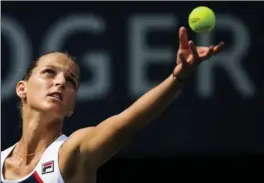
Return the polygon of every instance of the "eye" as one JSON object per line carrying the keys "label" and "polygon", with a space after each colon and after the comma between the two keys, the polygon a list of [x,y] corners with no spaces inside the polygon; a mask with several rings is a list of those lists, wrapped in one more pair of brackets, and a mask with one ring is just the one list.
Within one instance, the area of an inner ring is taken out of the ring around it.
{"label": "eye", "polygon": [[77,88],[77,84],[75,80],[72,78],[68,77],[67,80],[67,82],[71,84],[74,88],[75,90]]}
{"label": "eye", "polygon": [[49,76],[53,76],[57,73],[52,69],[48,68],[49,69],[46,69],[42,72],[46,75]]}

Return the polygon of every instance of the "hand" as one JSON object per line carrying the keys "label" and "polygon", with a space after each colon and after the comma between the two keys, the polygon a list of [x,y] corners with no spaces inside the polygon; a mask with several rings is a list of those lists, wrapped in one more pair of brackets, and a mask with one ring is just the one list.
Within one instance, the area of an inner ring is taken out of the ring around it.
{"label": "hand", "polygon": [[214,45],[207,47],[196,47],[195,45],[192,41],[188,41],[188,37],[187,32],[185,27],[181,27],[179,30],[179,49],[177,55],[176,62],[177,64],[173,71],[173,76],[181,80],[183,80],[187,79],[192,72],[199,64],[205,60],[209,59],[210,57],[219,53],[224,45],[224,42],[220,42],[218,45]]}

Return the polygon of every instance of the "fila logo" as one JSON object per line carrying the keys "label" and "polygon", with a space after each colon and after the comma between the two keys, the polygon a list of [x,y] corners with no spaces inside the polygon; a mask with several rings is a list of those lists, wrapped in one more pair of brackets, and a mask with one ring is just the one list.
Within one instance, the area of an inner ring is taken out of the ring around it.
{"label": "fila logo", "polygon": [[42,174],[46,174],[49,173],[54,172],[54,161],[48,161],[50,162],[43,163],[42,166]]}

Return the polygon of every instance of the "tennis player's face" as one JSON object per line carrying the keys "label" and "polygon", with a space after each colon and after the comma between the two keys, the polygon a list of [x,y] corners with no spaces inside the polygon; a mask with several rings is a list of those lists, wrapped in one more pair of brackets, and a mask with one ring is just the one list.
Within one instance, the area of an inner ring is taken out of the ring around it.
{"label": "tennis player's face", "polygon": [[60,53],[54,53],[42,57],[39,61],[36,68],[34,69],[30,78],[27,82],[26,87],[27,85],[27,104],[32,108],[42,111],[46,111],[51,112],[51,114],[59,115],[61,117],[68,116],[72,114],[74,107],[77,91],[78,85],[79,69],[76,64],[65,55]]}

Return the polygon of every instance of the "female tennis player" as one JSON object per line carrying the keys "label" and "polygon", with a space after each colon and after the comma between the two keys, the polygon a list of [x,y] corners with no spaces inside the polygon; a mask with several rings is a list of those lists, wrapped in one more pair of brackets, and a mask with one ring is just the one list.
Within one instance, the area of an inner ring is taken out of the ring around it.
{"label": "female tennis player", "polygon": [[175,96],[181,89],[193,70],[203,61],[218,53],[223,46],[222,42],[217,45],[208,47],[196,47],[192,41],[188,41],[187,33],[185,27],[179,28],[179,47],[176,59],[176,65],[171,74],[164,81],[154,88],[150,90],[124,111],[103,121],[96,126],[84,128],[76,131],[68,137],[63,134],[62,130],[64,117],[72,115],[75,107],[76,94],[78,90],[80,73],[79,68],[75,61],[67,54],[56,52],[49,53],[41,56],[27,72],[23,80],[18,82],[16,88],[16,92],[21,101],[22,135],[20,139],[16,144],[1,152],[1,182],[6,183],[95,183],[97,169],[107,161],[122,148],[126,145],[135,132],[145,126],[164,111],[173,100]]}

